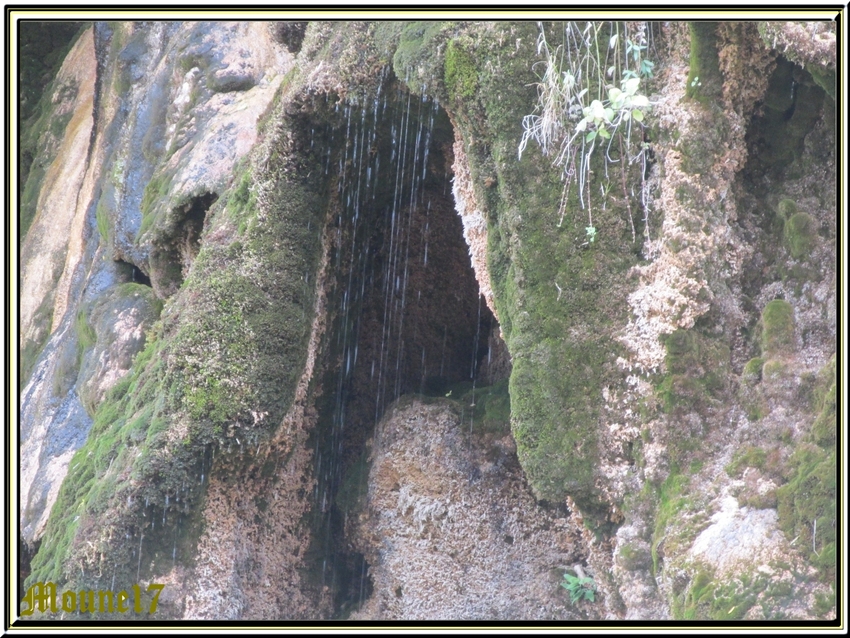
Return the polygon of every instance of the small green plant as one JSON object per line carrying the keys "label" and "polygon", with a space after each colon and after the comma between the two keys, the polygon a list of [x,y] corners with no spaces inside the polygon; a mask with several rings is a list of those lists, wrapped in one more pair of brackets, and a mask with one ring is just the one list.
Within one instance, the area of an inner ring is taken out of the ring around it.
{"label": "small green plant", "polygon": [[585,228],[588,242],[593,243],[595,240],[597,229],[593,226],[588,226]]}
{"label": "small green plant", "polygon": [[594,579],[587,576],[575,576],[569,573],[564,573],[564,580],[560,585],[570,593],[570,602],[574,604],[582,599],[594,602],[595,598],[596,586]]}

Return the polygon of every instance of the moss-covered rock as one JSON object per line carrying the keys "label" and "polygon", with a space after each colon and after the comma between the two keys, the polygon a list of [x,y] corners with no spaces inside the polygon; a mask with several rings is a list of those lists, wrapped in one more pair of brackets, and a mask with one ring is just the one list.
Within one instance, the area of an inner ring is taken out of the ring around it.
{"label": "moss-covered rock", "polygon": [[834,380],[822,400],[822,408],[812,426],[812,434],[816,443],[824,447],[834,445],[836,440],[837,419],[836,406],[836,386]]}
{"label": "moss-covered rock", "polygon": [[652,563],[652,557],[650,549],[645,542],[637,541],[622,545],[617,556],[617,563],[624,569],[630,571],[648,568]]}
{"label": "moss-covered rock", "polygon": [[697,569],[690,582],[683,593],[677,597],[672,607],[673,617],[678,620],[687,620],[706,619],[726,621],[743,619],[748,611],[755,605],[761,593],[768,587],[769,580],[762,572],[744,573],[731,580],[718,577],[710,566],[701,565]]}
{"label": "moss-covered rock", "polygon": [[[723,340],[708,338],[696,329],[687,330],[679,329],[664,338],[667,354],[665,360],[667,375],[659,381],[658,392],[664,411],[678,418],[690,412],[703,413],[719,402],[729,385],[730,350]],[[686,429],[675,428],[670,433],[670,452],[675,461],[682,462],[682,453],[695,447]]]}
{"label": "moss-covered rock", "polygon": [[718,98],[722,89],[723,79],[720,71],[717,44],[717,22],[689,22],[688,26],[691,40],[690,49],[689,71],[687,80],[686,95],[704,102],[709,102]]}
{"label": "moss-covered rock", "polygon": [[792,352],[796,345],[794,311],[790,303],[781,299],[775,299],[766,305],[761,315],[762,329],[761,344],[763,353],[767,355],[773,355]]}
{"label": "moss-covered rock", "polygon": [[106,392],[118,379],[129,371],[135,355],[143,349],[145,342],[145,335],[159,315],[162,309],[162,303],[154,294],[150,286],[134,283],[127,283],[116,286],[110,293],[100,297],[91,309],[81,308],[77,318],[77,330],[81,361],[80,372],[76,382],[81,401],[92,416]]}
{"label": "moss-covered rock", "polygon": [[777,206],[777,213],[783,221],[788,220],[798,212],[797,206],[793,199],[783,198]]}
{"label": "moss-covered rock", "polygon": [[[627,320],[625,273],[637,262],[625,204],[594,209],[595,242],[586,240],[587,215],[574,190],[566,203],[560,201],[564,191],[559,169],[537,149],[528,148],[519,162],[516,151],[522,135],[522,117],[533,111],[537,100],[533,65],[538,29],[534,23],[497,23],[491,26],[475,25],[462,32],[446,46],[444,79],[448,95],[448,110],[463,139],[478,202],[489,221],[489,266],[501,328],[512,356],[513,370],[510,380],[511,420],[520,459],[531,484],[540,497],[560,501],[569,493],[586,513],[586,520],[604,519],[594,483],[599,458],[598,433],[603,388],[621,376],[614,363],[621,347],[613,336],[614,326]],[[545,28],[554,35],[563,30],[563,24],[545,24]],[[562,204],[569,213],[562,226],[557,227]]]}
{"label": "moss-covered rock", "polygon": [[[218,241],[204,244],[180,293],[172,300],[129,372],[97,406],[89,439],[74,457],[47,526],[41,548],[33,560],[31,579],[104,589],[99,578],[113,578],[122,587],[165,571],[176,560],[190,560],[200,533],[200,506],[213,448],[238,453],[246,445],[269,439],[291,403],[297,381],[304,367],[315,301],[315,283],[321,244],[317,229],[323,224],[326,194],[322,172],[294,170],[313,156],[294,157],[292,145],[276,144],[262,170],[250,168],[249,181],[265,197],[245,197],[243,175],[231,185],[235,192],[210,212],[210,227],[218,230]],[[272,139],[294,140],[300,148],[309,147],[309,126],[299,125],[300,106],[293,106],[285,122],[269,133]],[[150,288],[134,283],[116,288],[116,305],[139,294],[157,307]],[[91,313],[98,340],[108,335],[108,325],[97,318],[112,307],[107,302]],[[249,221],[242,236],[236,233],[233,218]]]}
{"label": "moss-covered rock", "polygon": [[753,446],[749,446],[740,450],[735,454],[731,463],[727,465],[725,469],[728,474],[733,477],[737,477],[748,467],[759,469],[764,468],[767,460],[767,452],[762,448]]}
{"label": "moss-covered rock", "polygon": [[446,37],[444,30],[452,24],[439,21],[415,21],[400,23],[398,41],[393,58],[393,65],[396,75],[415,92],[421,92],[424,85],[428,85],[429,93],[434,91],[436,82],[442,77],[440,49]]}
{"label": "moss-covered rock", "polygon": [[748,383],[756,383],[761,380],[762,374],[762,370],[764,363],[764,359],[760,357],[756,357],[751,359],[745,364],[742,375],[743,379]]}
{"label": "moss-covered rock", "polygon": [[786,219],[784,226],[784,237],[786,246],[794,259],[804,259],[808,257],[815,245],[817,238],[817,221],[810,215],[803,212],[797,212]]}
{"label": "moss-covered rock", "polygon": [[477,88],[478,76],[473,56],[465,49],[461,40],[450,40],[445,55],[445,85],[448,92],[453,98],[460,100],[469,100],[474,96]]}
{"label": "moss-covered rock", "polygon": [[797,538],[801,550],[818,570],[821,578],[826,582],[834,580],[836,564],[836,515],[836,449],[834,444],[825,448],[811,444],[802,444],[794,453],[789,461],[790,475],[789,482],[777,489],[779,524],[789,539]]}

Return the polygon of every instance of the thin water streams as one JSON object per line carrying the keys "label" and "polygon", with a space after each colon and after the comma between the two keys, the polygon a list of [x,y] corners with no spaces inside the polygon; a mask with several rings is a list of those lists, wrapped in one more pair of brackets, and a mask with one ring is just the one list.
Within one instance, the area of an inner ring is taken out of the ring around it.
{"label": "thin water streams", "polygon": [[369,592],[368,567],[361,556],[348,551],[345,544],[347,518],[365,492],[368,467],[365,461],[368,439],[381,437],[376,427],[390,403],[409,392],[445,393],[449,385],[474,380],[481,359],[485,357],[490,326],[495,322],[480,298],[449,187],[452,133],[446,114],[434,100],[409,93],[395,83],[385,82],[375,96],[361,105],[341,104],[336,107],[342,122],[321,156],[336,185],[332,193],[336,230],[333,325],[326,347],[319,422],[314,440],[314,529],[317,535],[317,585],[333,592],[339,614],[358,606]]}

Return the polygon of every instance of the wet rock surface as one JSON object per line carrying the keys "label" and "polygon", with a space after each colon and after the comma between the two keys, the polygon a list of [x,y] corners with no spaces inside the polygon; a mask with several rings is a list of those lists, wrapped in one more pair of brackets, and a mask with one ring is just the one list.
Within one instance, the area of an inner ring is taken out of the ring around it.
{"label": "wet rock surface", "polygon": [[568,593],[559,586],[565,566],[583,561],[578,531],[562,509],[544,507],[537,502],[523,479],[510,433],[483,437],[461,421],[453,406],[442,400],[428,405],[412,398],[402,398],[387,414],[376,431],[370,454],[371,466],[364,510],[352,515],[348,522],[353,534],[353,547],[364,554],[369,567],[363,578],[371,581],[373,595],[355,603],[352,620],[428,619],[489,620],[568,620],[594,617],[595,609],[586,603],[571,607]]}

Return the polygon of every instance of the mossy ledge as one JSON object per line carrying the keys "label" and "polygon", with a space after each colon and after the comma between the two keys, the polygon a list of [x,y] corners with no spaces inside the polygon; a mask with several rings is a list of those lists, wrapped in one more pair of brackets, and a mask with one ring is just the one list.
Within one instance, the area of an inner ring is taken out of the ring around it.
{"label": "mossy ledge", "polygon": [[[456,31],[445,49],[444,76],[450,117],[462,137],[476,191],[476,199],[488,220],[488,260],[501,327],[512,357],[513,371],[510,380],[511,424],[524,472],[538,497],[558,502],[570,495],[592,528],[606,525],[610,506],[604,503],[594,483],[600,461],[599,436],[603,388],[621,379],[615,362],[623,347],[612,336],[616,326],[627,323],[626,274],[636,263],[641,240],[633,241],[625,202],[593,209],[593,222],[598,231],[595,243],[585,242],[586,215],[575,188],[566,203],[567,216],[559,228],[558,215],[563,189],[559,169],[536,148],[527,150],[519,162],[516,148],[522,136],[521,116],[535,107],[537,77],[527,60],[535,56],[538,26],[531,23],[468,25]],[[564,33],[563,23],[545,24],[547,33]],[[485,65],[471,64],[486,58]]]}
{"label": "mossy ledge", "polygon": [[98,406],[90,437],[72,460],[27,582],[52,581],[62,588],[122,589],[170,569],[174,561],[190,561],[201,530],[200,510],[214,453],[237,464],[243,450],[269,440],[292,402],[296,384],[304,366],[314,306],[315,278],[321,251],[320,230],[324,220],[325,186],[321,173],[298,170],[302,162],[313,161],[300,104],[278,104],[271,126],[266,126],[267,156],[261,169],[248,162],[210,214],[209,232],[216,233],[216,241],[205,241],[184,286],[168,303],[129,373]]}

